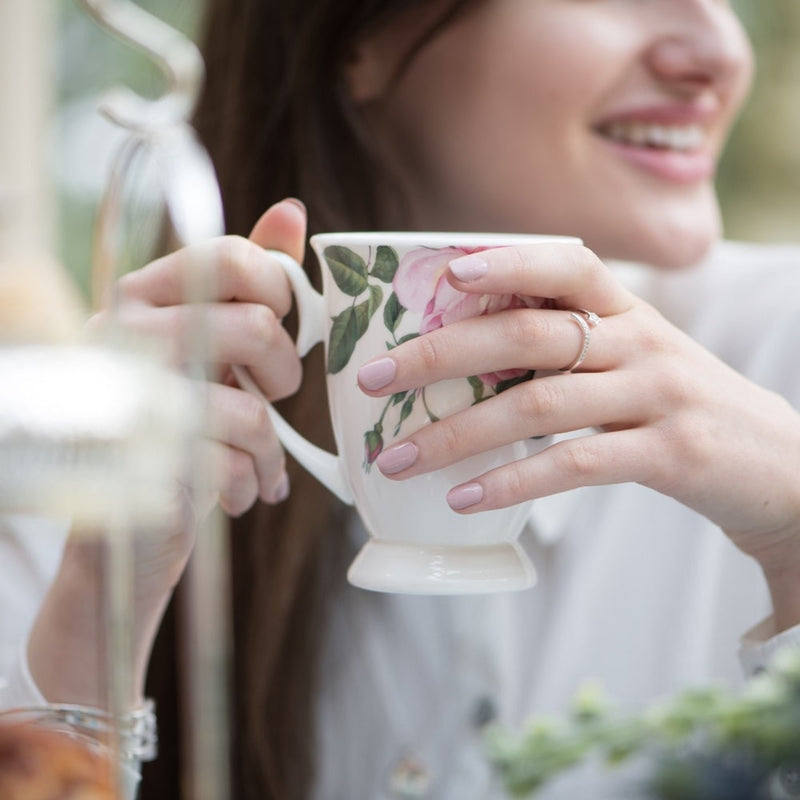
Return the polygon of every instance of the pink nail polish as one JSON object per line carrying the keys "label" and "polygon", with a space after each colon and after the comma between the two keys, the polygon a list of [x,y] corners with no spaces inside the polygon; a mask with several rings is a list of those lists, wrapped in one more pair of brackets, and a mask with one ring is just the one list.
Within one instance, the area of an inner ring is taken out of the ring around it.
{"label": "pink nail polish", "polygon": [[361,367],[358,372],[358,382],[364,388],[372,391],[380,389],[387,385],[394,379],[396,372],[396,364],[392,358],[387,357],[383,357],[367,364]]}
{"label": "pink nail polish", "polygon": [[483,488],[479,483],[470,483],[455,488],[448,492],[446,499],[450,507],[456,511],[464,509],[479,503],[483,498],[484,493]]}
{"label": "pink nail polish", "polygon": [[411,442],[406,442],[390,447],[380,453],[375,462],[383,473],[389,475],[402,471],[410,466],[416,461],[418,454],[418,449],[416,445]]}
{"label": "pink nail polish", "polygon": [[451,271],[456,278],[463,282],[470,282],[478,279],[484,276],[488,271],[489,265],[485,258],[479,254],[470,254],[454,260],[450,263],[450,267]]}

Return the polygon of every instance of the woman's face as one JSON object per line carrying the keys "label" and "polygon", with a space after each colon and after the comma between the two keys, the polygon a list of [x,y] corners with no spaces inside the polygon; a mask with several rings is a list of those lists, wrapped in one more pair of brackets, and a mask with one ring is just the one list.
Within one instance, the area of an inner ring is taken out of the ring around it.
{"label": "woman's face", "polygon": [[602,256],[648,261],[668,267],[693,263],[720,232],[719,214],[713,184],[716,162],[730,126],[749,88],[752,66],[749,42],[725,0],[484,0],[450,24],[416,55],[394,85],[388,80],[416,31],[414,20],[402,20],[364,41],[347,76],[354,97],[362,106],[367,123],[411,200],[412,224],[419,228],[576,234]]}

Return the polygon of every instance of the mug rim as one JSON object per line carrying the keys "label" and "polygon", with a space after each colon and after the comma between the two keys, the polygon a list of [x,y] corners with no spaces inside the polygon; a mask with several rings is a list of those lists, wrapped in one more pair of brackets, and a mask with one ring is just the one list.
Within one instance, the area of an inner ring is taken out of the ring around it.
{"label": "mug rim", "polygon": [[498,247],[540,243],[561,243],[582,244],[582,240],[578,237],[562,235],[537,234],[424,231],[358,231],[354,232],[323,232],[312,235],[309,240],[312,246],[337,244],[362,245],[385,245],[406,246],[410,244],[420,247],[442,248],[447,247]]}

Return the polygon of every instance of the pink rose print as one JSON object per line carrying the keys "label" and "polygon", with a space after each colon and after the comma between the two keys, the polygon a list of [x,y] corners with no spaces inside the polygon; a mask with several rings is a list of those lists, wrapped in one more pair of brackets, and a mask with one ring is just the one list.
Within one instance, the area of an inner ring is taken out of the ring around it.
{"label": "pink rose print", "polygon": [[[334,245],[325,248],[324,257],[336,285],[346,299],[345,305],[332,319],[327,345],[327,369],[329,374],[339,373],[347,366],[358,342],[366,333],[377,314],[382,320],[388,350],[415,337],[468,318],[515,308],[539,308],[548,304],[547,299],[512,295],[476,295],[457,291],[446,281],[445,272],[452,259],[487,248],[417,248],[400,257],[395,249],[381,244],[364,255],[346,246]],[[384,436],[397,438],[406,420],[421,406],[430,423],[438,421],[437,410],[429,406],[425,386],[398,392],[387,398],[376,422],[363,436],[363,469],[368,473],[384,447]],[[473,405],[533,377],[533,371],[515,368],[465,377],[471,389]],[[407,310],[421,316],[421,324],[404,333],[402,321]],[[392,292],[385,297],[388,285]]]}
{"label": "pink rose print", "polygon": [[[393,289],[399,301],[405,308],[422,314],[420,335],[471,317],[489,314],[508,309],[525,307],[540,308],[547,302],[545,298],[524,297],[512,294],[500,295],[478,295],[461,292],[452,287],[446,278],[445,273],[450,261],[463,255],[480,251],[487,248],[462,248],[449,247],[437,249],[418,248],[407,253],[401,257],[393,282]],[[526,370],[516,368],[478,375],[479,379],[486,385],[493,386],[526,374]]]}

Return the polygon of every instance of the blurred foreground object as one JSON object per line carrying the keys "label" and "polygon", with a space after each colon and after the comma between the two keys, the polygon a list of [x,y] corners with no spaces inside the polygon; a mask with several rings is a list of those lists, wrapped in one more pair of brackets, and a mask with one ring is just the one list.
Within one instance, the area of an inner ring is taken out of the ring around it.
{"label": "blurred foreground object", "polygon": [[0,260],[0,343],[25,342],[48,342],[59,343],[74,340],[78,334],[82,320],[81,305],[77,291],[60,265],[49,257],[26,254]]}
{"label": "blurred foreground object", "polygon": [[599,757],[610,768],[637,757],[643,759],[650,779],[644,779],[640,796],[660,800],[789,800],[800,796],[800,650],[789,648],[779,652],[766,672],[759,673],[739,692],[720,686],[689,688],[656,703],[637,714],[626,715],[614,707],[599,686],[587,685],[577,694],[571,714],[566,718],[535,717],[520,734],[496,728],[488,732],[489,753],[510,796],[529,797],[562,772]]}
{"label": "blurred foreground object", "polygon": [[188,441],[195,432],[198,415],[186,381],[135,350],[106,345],[30,345],[0,346],[0,512],[41,514],[69,518],[76,527],[111,529],[122,520],[129,526],[162,525],[174,504],[177,480],[185,476]]}
{"label": "blurred foreground object", "polygon": [[110,763],[107,754],[70,734],[32,723],[0,723],[0,800],[117,800],[118,796],[114,791]]}

